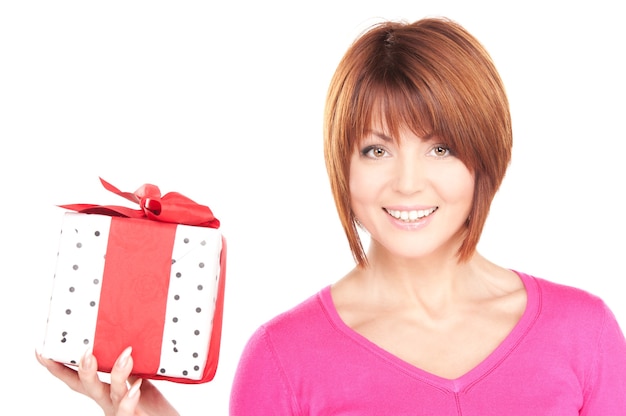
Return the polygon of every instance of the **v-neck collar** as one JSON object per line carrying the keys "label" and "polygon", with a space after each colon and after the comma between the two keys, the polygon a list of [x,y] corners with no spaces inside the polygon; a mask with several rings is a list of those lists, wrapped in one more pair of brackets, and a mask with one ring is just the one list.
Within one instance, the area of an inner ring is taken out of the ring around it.
{"label": "v-neck collar", "polygon": [[333,302],[330,285],[321,290],[319,294],[322,303],[333,325],[341,332],[375,355],[404,372],[422,380],[427,383],[448,390],[458,392],[466,389],[488,375],[491,371],[504,362],[521,341],[533,325],[539,313],[541,302],[540,294],[536,280],[531,276],[513,270],[520,278],[526,290],[527,295],[526,306],[522,315],[519,320],[510,332],[494,351],[473,368],[458,378],[452,379],[443,378],[413,365],[403,360],[377,345],[348,326],[341,318]]}

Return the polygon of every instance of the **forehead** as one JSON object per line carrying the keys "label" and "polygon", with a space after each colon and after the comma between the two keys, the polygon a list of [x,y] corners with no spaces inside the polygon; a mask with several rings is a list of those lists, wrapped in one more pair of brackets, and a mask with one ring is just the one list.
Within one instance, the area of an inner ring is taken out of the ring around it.
{"label": "forehead", "polygon": [[407,114],[397,113],[389,110],[385,111],[379,106],[372,109],[369,119],[369,123],[363,126],[361,136],[356,138],[359,140],[374,136],[387,141],[399,142],[402,138],[409,137],[415,137],[428,142],[435,136],[429,127],[430,123],[425,123],[422,117],[414,113],[410,113],[410,118]]}

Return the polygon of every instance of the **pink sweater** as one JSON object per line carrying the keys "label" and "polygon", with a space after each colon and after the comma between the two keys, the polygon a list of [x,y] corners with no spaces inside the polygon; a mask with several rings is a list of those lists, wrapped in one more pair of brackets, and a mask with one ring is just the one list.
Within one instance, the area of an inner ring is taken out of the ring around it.
{"label": "pink sweater", "polygon": [[612,313],[600,299],[581,290],[553,283],[519,273],[527,291],[527,307],[520,321],[509,335],[489,357],[465,375],[453,380],[441,378],[415,367],[378,347],[345,325],[335,310],[328,287],[291,310],[275,318],[258,329],[251,338],[241,358],[233,386],[230,409],[231,416],[307,415],[474,416],[566,416],[575,415],[598,416],[626,416],[626,341]]}

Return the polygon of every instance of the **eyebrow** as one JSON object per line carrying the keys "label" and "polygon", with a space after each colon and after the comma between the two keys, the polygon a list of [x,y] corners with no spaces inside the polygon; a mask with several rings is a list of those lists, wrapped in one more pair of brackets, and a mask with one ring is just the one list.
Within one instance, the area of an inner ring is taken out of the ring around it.
{"label": "eyebrow", "polygon": [[373,130],[370,130],[369,133],[375,136],[376,136],[386,142],[394,142],[394,139],[387,135],[381,132]]}
{"label": "eyebrow", "polygon": [[[377,137],[381,139],[386,142],[394,142],[393,138],[381,132],[373,130],[370,130],[368,133]],[[422,137],[418,137],[422,140],[426,142],[430,141],[436,138],[437,137],[435,134],[431,133]]]}

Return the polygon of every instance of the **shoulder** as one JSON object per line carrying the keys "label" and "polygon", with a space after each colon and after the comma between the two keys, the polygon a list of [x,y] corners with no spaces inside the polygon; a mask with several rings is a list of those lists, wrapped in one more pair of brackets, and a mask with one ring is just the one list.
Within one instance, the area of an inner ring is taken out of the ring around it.
{"label": "shoulder", "polygon": [[231,414],[270,414],[299,414],[299,398],[297,380],[318,380],[325,364],[332,360],[330,341],[335,330],[329,315],[328,306],[323,299],[326,288],[317,293],[258,327],[249,339],[240,357],[231,392]]}
{"label": "shoulder", "polygon": [[624,362],[626,358],[626,341],[614,314],[603,300],[598,296],[588,291],[568,285],[526,275],[521,275],[527,288],[528,297],[527,308],[527,316],[533,339],[545,343],[549,342],[553,351],[560,351],[576,360],[578,368],[588,368],[601,355],[605,357],[616,355],[622,355],[619,361]]}
{"label": "shoulder", "polygon": [[252,350],[259,348],[269,349],[274,351],[309,345],[319,338],[319,334],[332,330],[332,325],[329,316],[328,306],[324,303],[324,297],[330,288],[326,287],[284,312],[276,316],[258,327],[248,342],[247,349]]}
{"label": "shoulder", "polygon": [[302,357],[308,357],[310,349],[319,347],[313,342],[325,315],[320,300],[320,293],[317,293],[257,328],[248,341],[241,355],[231,389],[230,414],[235,415],[264,414],[300,414],[297,391],[293,386],[293,371],[304,371]]}
{"label": "shoulder", "polygon": [[560,380],[566,380],[571,375],[570,384],[584,400],[581,414],[621,414],[625,401],[624,396],[615,393],[626,389],[626,340],[612,312],[604,301],[598,296],[583,289],[527,275],[520,274],[527,288],[529,309],[532,315],[532,323],[524,342],[519,345],[520,351],[533,356],[533,360],[525,361],[526,368],[535,365],[545,373],[546,380],[556,376]]}
{"label": "shoulder", "polygon": [[564,323],[569,322],[578,326],[587,324],[596,326],[603,323],[608,319],[614,319],[614,316],[604,301],[598,296],[586,290],[566,284],[556,282],[542,278],[520,273],[526,285],[529,298],[535,297],[543,318],[550,317]]}
{"label": "shoulder", "polygon": [[530,275],[526,275],[525,281],[535,285],[542,300],[550,302],[553,306],[560,307],[580,307],[582,306],[595,309],[604,309],[605,305],[602,299],[596,295],[584,289],[561,283],[559,283],[543,278]]}

